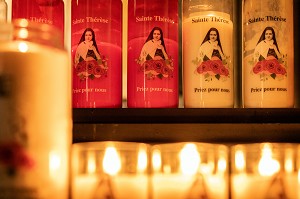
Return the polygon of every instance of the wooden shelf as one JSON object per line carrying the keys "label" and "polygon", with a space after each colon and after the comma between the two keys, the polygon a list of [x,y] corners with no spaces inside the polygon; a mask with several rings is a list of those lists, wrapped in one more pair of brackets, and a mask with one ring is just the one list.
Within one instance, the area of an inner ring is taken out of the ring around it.
{"label": "wooden shelf", "polygon": [[105,141],[109,140],[114,141],[146,142],[146,143],[157,142],[171,142],[192,141],[220,143],[269,142],[300,142],[300,109],[296,108],[287,109],[283,108],[277,109],[246,109],[242,108],[224,109],[187,109],[183,108],[173,109],[125,109],[73,109],[74,126],[73,131],[73,142],[100,141]]}
{"label": "wooden shelf", "polygon": [[300,123],[300,109],[296,108],[287,108],[269,109],[255,108],[251,109],[241,108],[226,108],[222,109],[212,108],[186,108],[154,109],[138,108],[136,109],[125,108],[121,109],[73,109],[73,123],[95,123],[99,124],[108,123],[118,123],[116,124],[125,123]]}

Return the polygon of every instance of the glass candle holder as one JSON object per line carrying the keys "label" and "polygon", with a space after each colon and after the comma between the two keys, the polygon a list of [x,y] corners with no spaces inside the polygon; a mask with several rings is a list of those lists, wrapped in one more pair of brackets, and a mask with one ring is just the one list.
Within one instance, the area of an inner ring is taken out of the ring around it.
{"label": "glass candle holder", "polygon": [[231,183],[232,181],[231,191],[232,199],[241,199],[239,198],[247,199],[254,198],[258,199],[273,198],[287,198],[300,199],[300,144],[274,143],[257,143],[255,144],[245,144],[233,146],[232,151],[232,164]]}
{"label": "glass candle holder", "polygon": [[31,22],[24,19],[14,20],[10,23],[1,23],[0,28],[0,140],[0,198],[22,198],[67,199],[69,195],[69,155],[72,139],[71,79],[70,73],[71,69],[67,52],[62,46],[59,31],[53,26]]}
{"label": "glass candle holder", "polygon": [[73,144],[72,155],[73,159],[72,170],[72,199],[78,199],[110,198],[117,199],[147,199],[149,195],[148,172],[148,145],[140,143],[116,142],[89,142],[85,143],[81,143]]}
{"label": "glass candle holder", "polygon": [[184,107],[189,108],[229,108],[234,106],[234,95],[233,82],[234,78],[233,67],[233,21],[233,0],[183,0],[182,19],[182,47],[183,79]]}
{"label": "glass candle holder", "polygon": [[152,198],[157,199],[175,199],[198,198],[223,199],[228,199],[228,168],[227,164],[228,160],[228,150],[226,146],[216,144],[198,143],[174,143],[170,144],[162,144],[153,146],[151,150],[152,178],[151,177],[152,194]]}

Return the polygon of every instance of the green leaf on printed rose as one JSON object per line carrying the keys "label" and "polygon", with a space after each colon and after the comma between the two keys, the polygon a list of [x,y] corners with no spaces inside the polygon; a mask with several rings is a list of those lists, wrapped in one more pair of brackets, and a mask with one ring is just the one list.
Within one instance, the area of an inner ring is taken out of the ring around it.
{"label": "green leaf on printed rose", "polygon": [[215,77],[219,80],[221,76],[219,75],[221,74],[216,74]]}
{"label": "green leaf on printed rose", "polygon": [[225,58],[223,61],[222,59],[222,64],[225,65],[227,65],[227,60]]}
{"label": "green leaf on printed rose", "polygon": [[89,78],[92,80],[96,79],[95,78],[95,76],[96,75],[93,74],[89,75]]}
{"label": "green leaf on printed rose", "polygon": [[273,72],[270,76],[274,79],[276,78],[276,74],[274,73]]}
{"label": "green leaf on printed rose", "polygon": [[82,73],[79,75],[80,80],[83,80],[85,77]]}
{"label": "green leaf on printed rose", "polygon": [[100,65],[103,63],[101,58],[97,60],[97,63]]}
{"label": "green leaf on printed rose", "polygon": [[156,76],[160,79],[163,79],[163,75],[161,73]]}
{"label": "green leaf on printed rose", "polygon": [[208,74],[207,72],[204,76],[204,78],[209,78],[210,76],[209,72]]}

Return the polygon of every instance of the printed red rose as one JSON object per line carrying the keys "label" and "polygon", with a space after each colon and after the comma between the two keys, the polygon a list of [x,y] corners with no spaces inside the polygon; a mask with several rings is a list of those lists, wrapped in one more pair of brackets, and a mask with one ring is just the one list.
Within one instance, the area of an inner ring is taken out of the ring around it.
{"label": "printed red rose", "polygon": [[264,69],[264,62],[262,61],[258,61],[260,62],[257,62],[255,66],[253,67],[253,71],[256,75],[257,74],[263,71]]}
{"label": "printed red rose", "polygon": [[276,67],[278,67],[280,65],[278,61],[275,59],[271,59],[273,60],[265,60],[264,66],[264,70],[265,70],[271,73],[275,73],[276,71]]}
{"label": "printed red rose", "polygon": [[85,67],[86,67],[85,61],[81,61],[83,62],[79,62],[75,68],[75,71],[78,73],[85,71]]}
{"label": "printed red rose", "polygon": [[222,66],[222,61],[218,60],[213,60],[215,61],[211,61],[210,65],[210,69],[213,73],[218,74],[220,74],[220,69],[223,65]]}
{"label": "printed red rose", "polygon": [[107,71],[103,68],[103,64],[101,68],[101,66],[96,66],[94,70],[94,75],[97,76],[103,76],[107,75]]}
{"label": "printed red rose", "polygon": [[227,76],[229,75],[229,70],[223,66],[223,67],[220,68],[220,75]]}
{"label": "printed red rose", "polygon": [[165,67],[165,63],[164,60],[155,60],[153,67],[155,67],[153,69],[158,73],[162,73],[163,68]]}
{"label": "printed red rose", "polygon": [[87,61],[86,63],[87,67],[87,71],[89,74],[93,74],[94,70],[94,69],[98,64],[99,63],[95,60],[91,60],[93,61]]}
{"label": "printed red rose", "polygon": [[151,60],[148,60],[144,62],[141,66],[139,70],[139,71],[143,72],[151,70],[153,70],[153,62],[155,61]]}
{"label": "printed red rose", "polygon": [[275,73],[278,74],[285,75],[287,73],[285,68],[280,65],[278,65],[275,70]]}
{"label": "printed red rose", "polygon": [[18,143],[14,141],[12,141],[12,142],[0,144],[0,164],[2,164],[9,167],[18,168],[27,168],[29,169],[33,167],[34,166],[34,162],[26,153],[23,147]]}
{"label": "printed red rose", "polygon": [[212,61],[205,61],[201,63],[197,68],[197,72],[200,74],[204,73],[205,72],[209,71],[210,67],[210,62]]}

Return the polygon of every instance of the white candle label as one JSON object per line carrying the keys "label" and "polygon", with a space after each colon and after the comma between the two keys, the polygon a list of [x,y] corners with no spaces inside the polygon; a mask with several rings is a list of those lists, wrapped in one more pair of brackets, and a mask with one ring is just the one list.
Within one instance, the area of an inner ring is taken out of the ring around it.
{"label": "white candle label", "polygon": [[13,100],[12,96],[14,92],[13,89],[13,77],[9,75],[0,75],[0,100],[1,118],[0,125],[1,123],[0,138],[0,171],[1,181],[6,183],[0,183],[0,198],[37,198],[37,193],[38,191],[36,187],[30,187],[25,185],[13,186],[9,183],[9,179],[20,178],[20,173],[28,172],[33,171],[36,164],[35,159],[32,154],[29,153],[26,146],[28,145],[28,133],[25,128],[26,119],[18,113],[17,108],[11,101]]}
{"label": "white candle label", "polygon": [[72,2],[72,13],[71,32],[72,36],[71,40],[72,50],[73,72],[73,108],[88,108],[99,107],[106,108],[121,107],[121,96],[122,92],[121,75],[122,60],[121,43],[121,28],[122,17],[121,2],[112,4],[112,1],[102,0],[98,1],[96,4],[83,0],[76,2]]}
{"label": "white candle label", "polygon": [[71,114],[69,74],[68,56],[66,52],[22,42],[21,44],[25,45],[32,51],[27,53],[19,52],[5,52],[13,50],[6,48],[12,44],[4,43],[0,48],[0,109],[1,110],[0,121],[0,198],[67,198],[68,194],[68,156],[71,139]]}
{"label": "white candle label", "polygon": [[232,41],[232,30],[233,26],[231,20],[224,15],[218,16],[221,13],[217,13],[212,16],[200,13],[187,19],[183,22],[183,57],[184,79],[184,99],[185,107],[229,107],[233,106],[233,84]]}
{"label": "white candle label", "polygon": [[246,10],[244,17],[243,33],[244,47],[243,63],[244,102],[244,107],[289,107],[293,106],[293,46],[293,38],[292,3],[279,1],[268,4],[269,1],[264,1],[261,6],[261,11],[248,7],[251,6],[247,4],[243,5]]}

